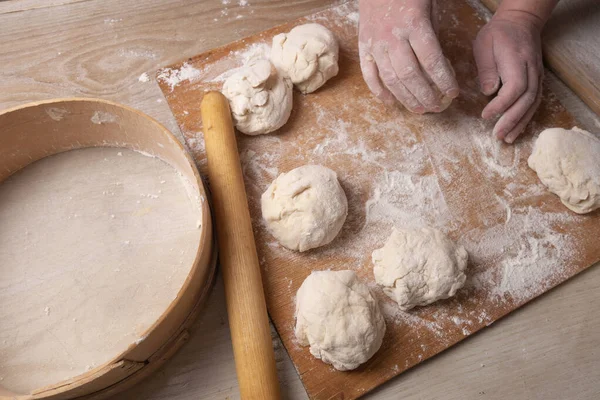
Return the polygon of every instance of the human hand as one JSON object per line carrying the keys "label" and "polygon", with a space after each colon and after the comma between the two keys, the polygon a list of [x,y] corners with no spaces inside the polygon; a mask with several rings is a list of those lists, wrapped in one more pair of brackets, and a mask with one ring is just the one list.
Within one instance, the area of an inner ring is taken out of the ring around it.
{"label": "human hand", "polygon": [[436,112],[441,111],[441,97],[445,96],[452,99],[458,96],[459,88],[450,65],[444,56],[432,23],[432,0],[359,0],[360,13],[359,46],[362,74],[369,88],[376,96],[387,104],[393,104],[398,100],[410,111],[415,113]]}
{"label": "human hand", "polygon": [[[482,28],[474,42],[474,54],[477,65],[482,93],[489,96],[499,91],[482,112],[482,118],[488,119],[500,116],[493,130],[493,134],[499,139],[511,144],[520,135],[534,114],[541,101],[543,70],[541,43],[541,32],[543,25],[540,19],[530,13],[508,10],[496,14],[487,25]],[[498,91],[501,82],[503,86]]]}

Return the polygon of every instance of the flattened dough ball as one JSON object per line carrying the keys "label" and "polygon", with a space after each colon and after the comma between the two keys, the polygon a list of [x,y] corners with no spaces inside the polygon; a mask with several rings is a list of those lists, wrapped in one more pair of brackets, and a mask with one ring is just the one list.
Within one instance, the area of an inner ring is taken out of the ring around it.
{"label": "flattened dough ball", "polygon": [[303,252],[330,243],[337,236],[345,221],[348,211],[347,199],[334,171],[319,165],[308,165],[299,167],[281,175],[273,181],[261,198],[262,214],[268,229],[281,245],[291,250]]}
{"label": "flattened dough ball", "polygon": [[338,71],[339,46],[331,31],[319,24],[311,23],[294,27],[290,32],[276,35],[273,39],[271,53],[271,60],[278,70],[291,79],[294,85],[303,93],[311,93],[318,89],[328,80],[337,75]]}
{"label": "flattened dough ball", "polygon": [[464,247],[456,245],[440,231],[432,228],[421,228],[412,230],[394,229],[383,248],[374,251],[372,255],[375,279],[377,283],[383,286],[384,293],[397,302],[400,309],[408,310],[416,306],[423,306],[439,300],[451,297],[464,285],[466,278],[465,272],[467,265],[468,254]]}
{"label": "flattened dough ball", "polygon": [[237,129],[248,135],[256,135],[269,133],[283,126],[287,121],[291,113],[293,100],[292,85],[289,79],[283,77],[272,65],[269,61],[264,59],[256,60],[251,59],[248,63],[230,76],[224,83],[222,92],[229,101],[231,110]]}
{"label": "flattened dough ball", "polygon": [[529,167],[535,171],[543,184],[548,187],[549,191],[559,196],[563,204],[571,210],[580,214],[588,213],[600,208],[600,140],[589,132],[576,128],[569,130],[558,128],[551,128],[543,131],[537,139],[532,153],[528,160]]}
{"label": "flattened dough ball", "polygon": [[360,282],[353,271],[345,270],[341,271],[315,271],[309,275],[298,290],[296,304],[296,321],[295,334],[298,341],[302,346],[310,346],[310,351],[313,356],[341,371],[354,369],[371,358],[380,348],[385,332],[385,322],[377,302],[366,285]]}

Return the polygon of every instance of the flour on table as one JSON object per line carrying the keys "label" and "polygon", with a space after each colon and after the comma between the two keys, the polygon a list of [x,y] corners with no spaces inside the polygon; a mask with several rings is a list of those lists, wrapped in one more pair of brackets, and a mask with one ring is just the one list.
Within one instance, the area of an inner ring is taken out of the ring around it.
{"label": "flour on table", "polygon": [[200,78],[202,72],[188,64],[189,63],[184,63],[179,69],[165,68],[158,72],[157,79],[169,85],[171,91],[183,81],[188,81],[192,82]]}
{"label": "flour on table", "polygon": [[144,72],[139,76],[138,81],[141,82],[146,83],[144,82],[149,82],[150,80],[148,73]]}

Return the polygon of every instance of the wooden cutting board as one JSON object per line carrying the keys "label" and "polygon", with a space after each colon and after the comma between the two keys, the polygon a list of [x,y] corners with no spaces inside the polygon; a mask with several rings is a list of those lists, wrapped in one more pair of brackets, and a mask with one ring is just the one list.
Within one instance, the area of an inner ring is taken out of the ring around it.
{"label": "wooden cutting board", "polygon": [[[548,194],[526,163],[535,135],[548,126],[571,127],[576,123],[551,92],[545,91],[542,105],[521,141],[512,147],[498,142],[490,135],[493,125],[478,118],[488,99],[479,94],[470,44],[484,21],[466,0],[440,2],[442,16],[440,39],[447,56],[452,62],[463,92],[444,114],[417,116],[400,109],[387,109],[374,99],[361,78],[357,48],[358,3],[352,2],[289,23],[195,57],[158,72],[158,80],[201,171],[206,170],[199,105],[205,91],[221,89],[224,74],[270,43],[272,37],[301,23],[317,22],[329,27],[340,41],[340,74],[310,96],[294,93],[294,110],[288,123],[275,134],[252,137],[239,134],[238,138],[270,315],[312,399],[353,399],[467,337],[600,260],[600,212],[581,217],[568,211],[554,195]],[[371,286],[379,300],[387,322],[387,332],[381,349],[369,362],[352,372],[339,372],[311,356],[308,349],[298,346],[293,335],[295,292],[312,270],[352,269]],[[455,298],[401,313],[373,282],[371,251],[382,246],[394,226],[416,226],[424,224],[440,228],[468,249],[470,258],[467,283]],[[337,171],[350,203],[349,217],[339,237],[329,246],[300,254],[283,249],[266,231],[260,213],[260,195],[278,174],[307,163],[326,165]]]}

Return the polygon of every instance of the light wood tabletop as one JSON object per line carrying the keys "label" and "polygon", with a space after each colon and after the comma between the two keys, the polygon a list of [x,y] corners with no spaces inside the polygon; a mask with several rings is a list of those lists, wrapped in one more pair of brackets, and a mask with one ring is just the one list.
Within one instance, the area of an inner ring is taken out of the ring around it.
{"label": "light wood tabletop", "polygon": [[[124,2],[116,0],[0,0],[0,110],[35,100],[72,96],[98,97],[119,102],[139,109],[160,121],[181,138],[177,125],[154,79],[154,73],[159,68],[284,22],[325,8],[340,1],[296,0],[210,0],[198,1],[154,0]],[[600,294],[600,267],[596,265],[533,302],[442,354],[389,382],[365,397],[377,399],[600,399]],[[129,391],[116,396],[116,400],[135,399],[172,400],[195,399],[235,399],[239,396],[225,304],[222,280],[219,276],[206,308],[195,325],[189,343],[157,373]],[[275,332],[273,336],[279,377],[285,399],[305,399],[306,395],[298,376]],[[600,131],[600,119],[560,81],[549,74],[549,84],[564,104],[576,117],[584,128]],[[578,32],[585,40],[600,43],[600,37],[591,30]],[[574,64],[590,58],[573,59]],[[600,22],[600,6],[595,18]],[[568,23],[578,24],[576,17]]]}

